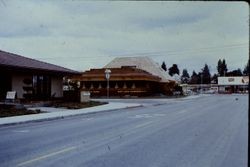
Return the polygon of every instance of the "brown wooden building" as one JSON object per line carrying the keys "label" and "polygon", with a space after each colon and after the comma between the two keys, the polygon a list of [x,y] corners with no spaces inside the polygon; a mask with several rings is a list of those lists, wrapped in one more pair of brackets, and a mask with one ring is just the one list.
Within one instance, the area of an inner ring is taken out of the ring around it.
{"label": "brown wooden building", "polygon": [[176,82],[172,81],[166,82],[161,82],[162,78],[156,75],[154,75],[144,70],[136,68],[136,66],[123,66],[119,68],[109,68],[110,72],[111,71],[109,80],[108,82],[105,76],[105,72],[106,68],[96,69],[92,69],[88,71],[82,73],[82,75],[72,78],[72,80],[80,82],[80,89],[83,91],[89,91],[92,97],[101,96],[107,96],[107,86],[109,83],[109,95],[118,97],[131,96],[148,96],[158,94],[171,94],[173,88]]}

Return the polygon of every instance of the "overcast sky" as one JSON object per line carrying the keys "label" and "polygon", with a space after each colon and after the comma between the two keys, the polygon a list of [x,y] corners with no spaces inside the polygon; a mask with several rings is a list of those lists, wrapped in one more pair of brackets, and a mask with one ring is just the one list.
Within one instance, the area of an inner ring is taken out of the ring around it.
{"label": "overcast sky", "polygon": [[190,1],[183,2],[175,1],[166,2],[160,1],[156,2],[124,1],[72,1],[46,1],[42,0],[24,1],[0,0],[0,50],[16,53],[24,56],[44,61],[80,71],[84,71],[93,68],[101,68],[115,57],[130,56],[148,56],[161,65],[164,60],[168,68],[174,63],[177,64],[180,70],[187,68],[190,75],[194,69],[197,73],[207,63],[212,73],[216,72],[216,66],[219,59],[226,59],[230,71],[239,68],[243,69],[246,64],[249,57],[249,5],[245,2],[212,2],[202,1],[198,2]]}

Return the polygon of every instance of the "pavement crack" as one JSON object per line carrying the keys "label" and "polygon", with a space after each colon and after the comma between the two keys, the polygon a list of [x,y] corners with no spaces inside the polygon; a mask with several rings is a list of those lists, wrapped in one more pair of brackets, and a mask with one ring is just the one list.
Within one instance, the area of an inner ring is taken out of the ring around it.
{"label": "pavement crack", "polygon": [[111,149],[109,145],[107,145],[108,150],[111,151]]}

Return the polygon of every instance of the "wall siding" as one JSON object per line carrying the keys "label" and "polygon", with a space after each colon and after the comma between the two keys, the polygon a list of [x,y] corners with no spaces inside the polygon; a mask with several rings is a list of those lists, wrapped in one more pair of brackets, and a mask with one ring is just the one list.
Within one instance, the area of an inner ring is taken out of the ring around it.
{"label": "wall siding", "polygon": [[16,91],[17,93],[17,98],[23,98],[23,95],[25,92],[23,89],[24,86],[26,86],[23,82],[23,81],[25,78],[29,78],[32,79],[32,76],[30,75],[13,75],[12,78],[12,91]]}

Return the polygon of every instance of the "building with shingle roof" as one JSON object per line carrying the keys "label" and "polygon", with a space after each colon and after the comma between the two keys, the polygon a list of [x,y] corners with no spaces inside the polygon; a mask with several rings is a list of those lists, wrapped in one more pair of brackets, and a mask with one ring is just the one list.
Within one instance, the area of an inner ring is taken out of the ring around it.
{"label": "building with shingle roof", "polygon": [[25,70],[30,71],[30,70],[43,72],[54,73],[59,74],[57,73],[64,74],[75,74],[79,72],[69,69],[59,66],[48,63],[41,61],[33,59],[15,54],[3,51],[0,50],[0,67],[3,68],[5,67],[10,69],[14,69]]}
{"label": "building with shingle roof", "polygon": [[[106,96],[109,91],[110,96],[117,96],[121,97],[128,96],[139,96],[166,95],[171,95],[176,84],[176,82],[168,75],[166,71],[162,70],[153,60],[147,57],[122,57],[116,58],[101,69],[91,69],[88,71],[83,72],[80,76],[74,77],[71,79],[80,82],[80,89],[84,91],[89,91],[92,96]],[[105,76],[105,72],[106,68],[110,70],[110,77],[107,83],[107,79]],[[107,92],[107,87],[110,89]]]}
{"label": "building with shingle roof", "polygon": [[33,59],[19,55],[7,52],[0,50],[0,99],[5,99],[7,91],[16,91],[17,97],[21,99],[26,97],[32,99],[48,99],[52,96],[58,98],[63,96],[63,77],[66,76],[75,75],[79,74],[79,72],[59,66],[44,62]]}
{"label": "building with shingle roof", "polygon": [[174,81],[174,79],[165,71],[155,62],[150,58],[145,56],[141,57],[118,57],[114,59],[103,68],[119,68],[123,66],[133,66],[137,68],[137,69],[141,69],[161,78],[160,82],[167,82]]}

